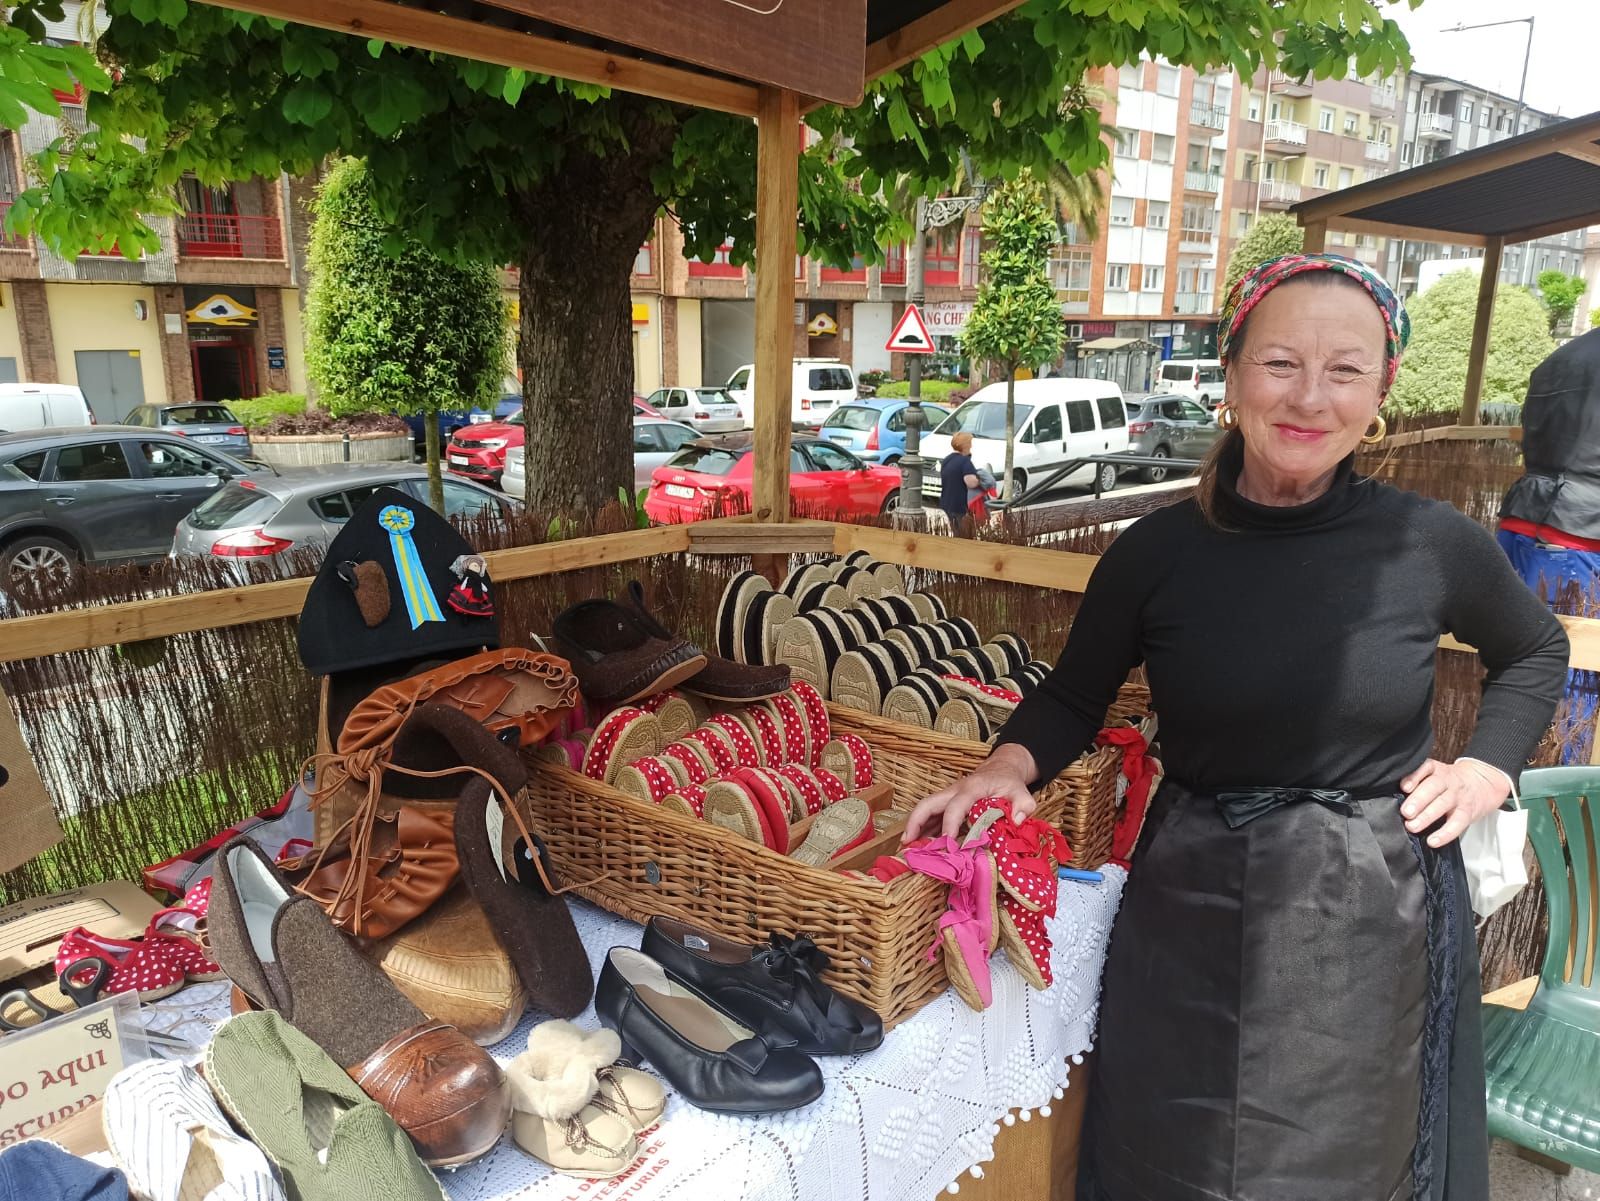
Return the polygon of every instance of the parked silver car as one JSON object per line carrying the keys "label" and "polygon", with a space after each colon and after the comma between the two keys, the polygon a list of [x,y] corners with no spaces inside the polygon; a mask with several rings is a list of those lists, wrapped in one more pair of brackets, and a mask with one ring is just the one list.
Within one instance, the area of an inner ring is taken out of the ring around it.
{"label": "parked silver car", "polygon": [[659,389],[646,397],[646,402],[651,405],[665,418],[692,426],[702,434],[733,432],[746,428],[747,424],[743,410],[738,401],[726,388],[716,387],[685,388],[671,387]]}
{"label": "parked silver car", "polygon": [[[636,416],[633,423],[634,486],[636,490],[649,487],[655,469],[665,464],[682,446],[700,436],[698,432],[689,426],[673,421]],[[500,487],[509,495],[520,498],[525,492],[525,447],[518,446],[507,449]]]}
{"label": "parked silver car", "polygon": [[[381,487],[394,486],[426,503],[428,490],[426,468],[400,463],[367,463],[288,469],[276,475],[258,475],[232,481],[179,522],[169,550],[173,557],[210,555],[235,559],[264,559],[296,547],[326,546],[360,505]],[[515,507],[505,497],[469,481],[446,477],[443,482],[446,517],[478,516],[486,510],[509,517]]]}
{"label": "parked silver car", "polygon": [[189,438],[193,441],[236,456],[250,456],[251,446],[246,427],[225,405],[201,402],[177,404],[145,404],[132,409],[123,420],[124,425],[161,430]]}
{"label": "parked silver car", "polygon": [[[1215,416],[1193,400],[1169,394],[1154,394],[1139,400],[1130,399],[1125,402],[1128,416],[1129,453],[1146,457],[1202,460],[1223,432],[1217,424]],[[1144,483],[1158,483],[1166,479],[1172,470],[1164,466],[1152,466],[1137,469]]]}

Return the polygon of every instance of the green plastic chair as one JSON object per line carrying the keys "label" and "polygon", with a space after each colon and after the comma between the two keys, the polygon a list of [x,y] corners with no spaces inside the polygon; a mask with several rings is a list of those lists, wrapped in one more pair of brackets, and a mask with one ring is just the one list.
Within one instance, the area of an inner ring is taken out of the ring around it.
{"label": "green plastic chair", "polygon": [[1596,844],[1600,823],[1600,767],[1561,767],[1529,770],[1521,776],[1522,800],[1529,813],[1529,833],[1544,881],[1549,930],[1536,989],[1525,1010],[1485,1004],[1483,1012],[1489,1134],[1589,1171],[1600,1171],[1600,963],[1600,854]]}

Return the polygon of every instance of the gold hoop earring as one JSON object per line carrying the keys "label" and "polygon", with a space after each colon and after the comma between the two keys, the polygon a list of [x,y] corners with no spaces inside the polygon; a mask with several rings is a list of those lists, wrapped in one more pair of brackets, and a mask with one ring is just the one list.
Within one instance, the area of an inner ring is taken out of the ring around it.
{"label": "gold hoop earring", "polygon": [[1386,422],[1383,416],[1379,414],[1375,415],[1376,429],[1362,436],[1361,442],[1370,445],[1374,445],[1383,441],[1386,435]]}
{"label": "gold hoop earring", "polygon": [[1238,427],[1238,416],[1233,407],[1227,404],[1218,405],[1216,420],[1219,427],[1226,431],[1230,431]]}

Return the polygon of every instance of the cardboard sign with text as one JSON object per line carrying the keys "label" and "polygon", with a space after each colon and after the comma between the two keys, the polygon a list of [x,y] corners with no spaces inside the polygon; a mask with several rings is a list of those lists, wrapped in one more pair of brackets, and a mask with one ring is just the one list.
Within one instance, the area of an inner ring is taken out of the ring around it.
{"label": "cardboard sign with text", "polygon": [[11,871],[60,841],[62,834],[51,802],[31,753],[26,745],[9,701],[0,689],[0,872]]}
{"label": "cardboard sign with text", "polygon": [[0,1039],[0,1150],[32,1137],[49,1135],[52,1128],[92,1106],[102,1095],[107,1084],[125,1064],[148,1056],[137,1016],[138,1006],[132,994],[117,994],[94,1005]]}

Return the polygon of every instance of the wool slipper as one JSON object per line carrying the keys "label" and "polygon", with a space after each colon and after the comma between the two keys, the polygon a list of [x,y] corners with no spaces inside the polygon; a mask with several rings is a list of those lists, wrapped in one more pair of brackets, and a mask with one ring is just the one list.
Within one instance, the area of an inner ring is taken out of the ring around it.
{"label": "wool slipper", "polygon": [[[704,655],[704,665],[700,671],[682,680],[681,686],[684,692],[711,699],[727,701],[748,701],[776,694],[788,687],[789,673],[787,667],[765,665],[758,655],[748,664],[718,655]],[[655,618],[648,603],[642,584],[636,579],[628,583],[628,606],[648,634],[664,643],[670,643],[678,637]],[[770,593],[756,593],[756,601]]]}
{"label": "wool slipper", "polygon": [[515,1057],[507,1069],[513,1104],[512,1134],[517,1146],[561,1173],[588,1178],[609,1178],[623,1173],[638,1157],[640,1150],[635,1126],[611,1108],[596,1103],[600,1089],[599,1070],[615,1062],[622,1051],[619,1037],[611,1030],[584,1031],[566,1022],[547,1022],[529,1032],[528,1050]]}
{"label": "wool slipper", "polygon": [[824,746],[820,759],[821,766],[842,780],[852,792],[857,792],[870,786],[874,781],[874,766],[872,753],[867,743],[856,734],[845,732],[835,732],[834,738]]}
{"label": "wool slipper", "polygon": [[687,735],[684,740],[697,746],[711,760],[716,776],[729,773],[739,766],[738,754],[728,735],[717,726],[703,725]]}
{"label": "wool slipper", "polygon": [[687,640],[677,637],[660,638],[632,609],[607,599],[589,599],[563,610],[552,622],[553,641],[560,654],[569,661],[587,699],[598,703],[621,705],[674,687],[700,673],[707,665],[706,655]]}
{"label": "wool slipper", "polygon": [[947,734],[953,737],[975,742],[987,742],[991,732],[988,720],[973,702],[964,698],[952,698],[944,702],[936,713],[933,725],[935,732]]}
{"label": "wool slipper", "polygon": [[805,840],[790,855],[798,863],[821,868],[834,858],[873,837],[871,812],[866,802],[856,797],[842,800],[826,809],[815,818]]}
{"label": "wool slipper", "polygon": [[779,591],[793,599],[797,598],[801,592],[817,583],[831,581],[832,570],[828,563],[821,562],[812,562],[794,566],[787,574],[779,587]]}
{"label": "wool slipper", "polygon": [[625,706],[609,713],[601,720],[586,750],[582,774],[611,785],[622,767],[640,757],[658,754],[666,743],[660,724],[654,716],[632,706]]}
{"label": "wool slipper", "polygon": [[793,797],[798,797],[798,805],[791,808],[791,821],[798,821],[821,812],[824,807],[826,798],[821,783],[813,773],[800,764],[785,764],[772,770],[790,785]]}
{"label": "wool slipper", "polygon": [[801,706],[805,717],[811,756],[807,761],[815,767],[820,749],[832,737],[826,702],[822,694],[807,682],[801,680],[795,681],[789,693]]}
{"label": "wool slipper", "polygon": [[756,767],[761,765],[762,755],[756,739],[744,724],[731,714],[723,713],[710,716],[704,725],[714,727],[725,735],[733,749],[737,766]]}
{"label": "wool slipper", "polygon": [[730,580],[719,601],[716,614],[715,645],[717,653],[723,657],[742,662],[750,662],[744,657],[743,636],[749,610],[757,597],[773,591],[769,582],[755,571],[741,571]]}
{"label": "wool slipper", "polygon": [[698,785],[703,784],[716,773],[716,768],[708,752],[697,743],[686,738],[664,746],[659,758],[685,783]]}
{"label": "wool slipper", "polygon": [[705,811],[706,790],[703,786],[689,785],[680,788],[662,800],[660,807],[694,819],[703,819]]}
{"label": "wool slipper", "polygon": [[464,881],[508,956],[534,1007],[557,1017],[571,1017],[582,1011],[593,995],[593,978],[566,899],[550,889],[561,887],[538,839],[525,829],[518,813],[509,812],[481,781],[468,790],[459,803],[454,832]]}

